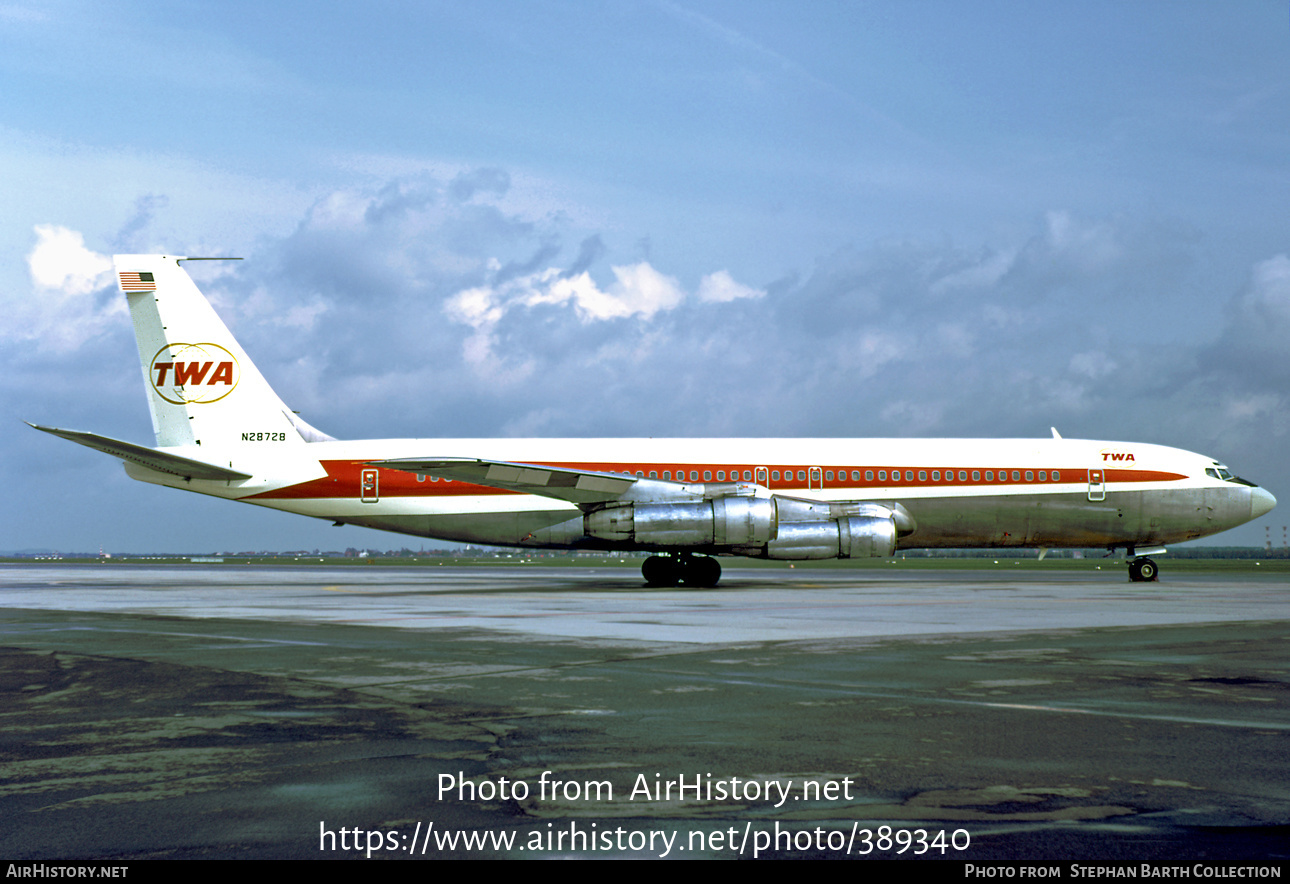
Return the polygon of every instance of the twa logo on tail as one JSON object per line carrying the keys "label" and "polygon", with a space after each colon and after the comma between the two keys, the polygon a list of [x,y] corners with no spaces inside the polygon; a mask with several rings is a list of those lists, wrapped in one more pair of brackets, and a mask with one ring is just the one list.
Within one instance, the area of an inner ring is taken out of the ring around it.
{"label": "twa logo on tail", "polygon": [[240,368],[236,359],[227,349],[212,343],[189,344],[185,343],[172,343],[158,351],[151,362],[150,381],[155,391],[168,402],[179,405],[208,404],[219,401],[233,391],[240,378]]}

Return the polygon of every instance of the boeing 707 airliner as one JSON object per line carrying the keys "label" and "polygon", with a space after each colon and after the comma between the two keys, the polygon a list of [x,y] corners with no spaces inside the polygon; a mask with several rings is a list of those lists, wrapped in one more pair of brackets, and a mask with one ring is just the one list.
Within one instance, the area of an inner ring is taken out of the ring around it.
{"label": "boeing 707 airliner", "polygon": [[349,524],[450,541],[533,548],[647,551],[641,571],[648,585],[714,586],[722,573],[715,555],[784,560],[890,557],[900,548],[1124,548],[1133,581],[1156,580],[1155,556],[1165,545],[1211,535],[1254,519],[1275,507],[1275,497],[1207,456],[1151,444],[1051,438],[1029,439],[484,439],[338,440],[311,427],[284,405],[181,265],[192,258],[162,255],[117,255],[114,264],[132,316],[156,439],[154,448],[80,431],[35,427],[120,458],[134,479]]}

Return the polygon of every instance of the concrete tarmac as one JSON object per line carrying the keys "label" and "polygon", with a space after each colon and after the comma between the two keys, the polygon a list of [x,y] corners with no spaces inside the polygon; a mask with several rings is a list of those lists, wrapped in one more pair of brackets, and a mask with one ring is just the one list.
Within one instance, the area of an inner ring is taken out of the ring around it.
{"label": "concrete tarmac", "polygon": [[305,568],[0,565],[0,855],[15,859],[196,857],[667,856],[834,856],[1070,860],[1281,860],[1290,852],[1290,593],[1280,576],[1169,574],[1158,584],[1130,584],[1120,569],[1097,572],[728,569],[716,590],[646,589],[633,567]]}

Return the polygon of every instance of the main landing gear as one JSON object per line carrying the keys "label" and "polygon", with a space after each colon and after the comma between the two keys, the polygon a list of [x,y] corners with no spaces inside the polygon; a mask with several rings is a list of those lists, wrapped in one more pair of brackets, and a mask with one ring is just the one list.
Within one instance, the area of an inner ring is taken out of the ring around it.
{"label": "main landing gear", "polygon": [[679,582],[691,587],[711,587],[716,585],[721,575],[721,568],[717,559],[707,556],[696,556],[688,554],[654,555],[646,559],[642,565],[642,574],[648,586],[655,587],[674,586]]}
{"label": "main landing gear", "polygon": [[1158,566],[1151,558],[1139,557],[1131,560],[1128,565],[1129,577],[1132,582],[1151,582],[1158,580]]}

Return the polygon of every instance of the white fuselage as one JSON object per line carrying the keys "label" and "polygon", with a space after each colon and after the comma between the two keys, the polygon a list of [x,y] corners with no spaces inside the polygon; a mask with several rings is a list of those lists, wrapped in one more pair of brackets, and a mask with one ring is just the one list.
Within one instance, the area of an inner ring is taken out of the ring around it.
{"label": "white fuselage", "polygon": [[613,548],[624,545],[585,536],[579,528],[582,510],[563,500],[370,466],[371,462],[413,457],[468,457],[515,463],[538,464],[668,481],[702,496],[702,488],[737,482],[754,485],[756,495],[830,502],[859,501],[901,505],[913,517],[914,529],[900,538],[900,547],[1113,547],[1172,543],[1216,533],[1247,521],[1270,508],[1271,495],[1242,482],[1211,475],[1220,464],[1202,455],[1159,445],[1056,439],[434,439],[342,441],[284,445],[273,441],[239,446],[228,464],[254,476],[244,482],[189,481],[136,466],[127,467],[136,478],[325,519],[446,540],[525,546]]}

